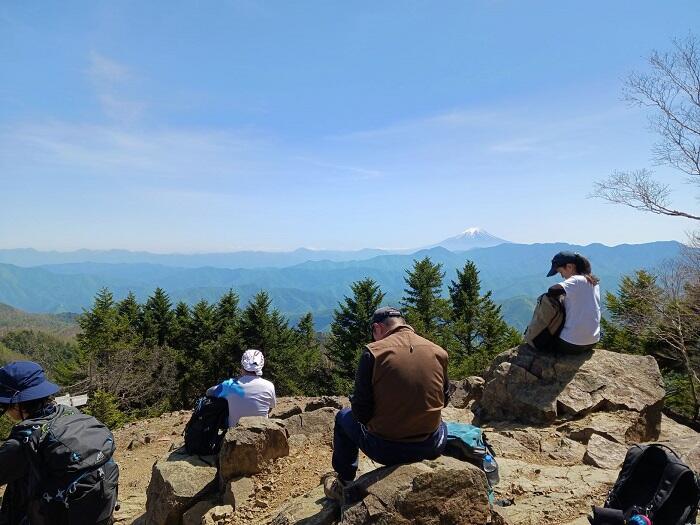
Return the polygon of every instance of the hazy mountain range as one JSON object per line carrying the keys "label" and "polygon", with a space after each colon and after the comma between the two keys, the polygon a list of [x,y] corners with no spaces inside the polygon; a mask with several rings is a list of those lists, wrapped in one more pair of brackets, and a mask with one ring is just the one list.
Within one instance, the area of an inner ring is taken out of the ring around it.
{"label": "hazy mountain range", "polygon": [[21,249],[0,249],[0,263],[31,267],[45,265],[88,262],[118,264],[148,263],[187,268],[196,268],[205,266],[236,269],[241,268],[286,267],[310,261],[356,261],[369,259],[380,255],[407,254],[428,248],[443,247],[452,251],[463,251],[481,247],[489,247],[508,242],[493,235],[478,227],[471,227],[458,235],[428,246],[411,249],[398,250],[364,249],[351,251],[331,250],[317,250],[302,248],[287,252],[261,251],[241,251],[221,253],[183,254],[160,254],[145,252],[122,250],[79,250],[67,252],[53,251],[39,251],[31,248]]}
{"label": "hazy mountain range", "polygon": [[[535,298],[557,279],[545,277],[552,257],[556,252],[566,249],[579,251],[590,258],[594,271],[601,279],[602,292],[616,289],[621,276],[640,268],[651,269],[678,254],[682,244],[672,241],[610,247],[599,244],[580,246],[558,243],[525,245],[511,243],[495,238],[483,230],[471,229],[442,242],[453,247],[454,252],[441,246],[408,253],[367,250],[351,252],[298,250],[291,252],[241,252],[226,254],[166,255],[121,251],[40,252],[32,250],[0,250],[0,267],[0,302],[31,312],[78,312],[89,307],[96,292],[103,287],[111,289],[119,300],[132,290],[142,301],[159,286],[166,290],[174,303],[181,300],[192,304],[203,298],[214,302],[231,287],[239,294],[243,304],[260,289],[270,292],[276,307],[293,320],[309,310],[313,313],[319,330],[327,329],[333,310],[348,292],[351,282],[367,277],[375,279],[387,294],[386,303],[398,304],[403,292],[405,271],[412,266],[415,259],[427,256],[444,265],[445,287],[467,260],[473,260],[479,268],[483,291],[492,289],[494,298],[503,305],[504,316],[513,325],[522,328],[529,320]],[[209,261],[207,265],[196,267],[198,261]],[[231,267],[246,260],[248,266]],[[473,246],[467,251],[457,249],[462,246]],[[485,242],[488,247],[472,247]]]}

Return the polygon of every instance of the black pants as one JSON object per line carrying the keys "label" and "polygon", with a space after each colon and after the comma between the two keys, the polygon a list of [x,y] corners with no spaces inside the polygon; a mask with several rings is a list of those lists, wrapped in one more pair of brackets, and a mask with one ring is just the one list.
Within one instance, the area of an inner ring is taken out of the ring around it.
{"label": "black pants", "polygon": [[553,341],[553,348],[555,352],[563,354],[576,354],[588,352],[594,348],[596,343],[588,345],[576,345],[568,342],[558,337]]}

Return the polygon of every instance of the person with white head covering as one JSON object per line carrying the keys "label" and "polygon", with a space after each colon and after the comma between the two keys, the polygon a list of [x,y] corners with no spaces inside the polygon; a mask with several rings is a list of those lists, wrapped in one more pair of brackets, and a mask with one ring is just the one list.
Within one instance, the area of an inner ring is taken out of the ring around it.
{"label": "person with white head covering", "polygon": [[262,378],[265,361],[263,353],[257,349],[248,349],[243,354],[241,360],[242,374],[237,378],[228,379],[217,385],[208,389],[206,395],[225,398],[228,402],[229,412],[228,422],[230,427],[235,426],[241,417],[256,416],[268,417],[269,413],[276,404],[276,395],[273,383]]}

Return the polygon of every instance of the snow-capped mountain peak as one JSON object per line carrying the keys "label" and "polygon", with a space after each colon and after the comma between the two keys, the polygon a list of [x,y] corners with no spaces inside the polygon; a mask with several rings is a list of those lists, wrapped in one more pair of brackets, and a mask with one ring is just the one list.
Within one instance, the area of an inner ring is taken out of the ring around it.
{"label": "snow-capped mountain peak", "polygon": [[482,232],[481,228],[477,227],[471,227],[464,230],[461,234],[461,236],[474,236],[479,234]]}
{"label": "snow-capped mountain peak", "polygon": [[452,251],[464,251],[476,248],[490,247],[510,242],[501,238],[495,236],[480,227],[470,227],[465,230],[456,236],[450,237],[429,247],[442,247]]}

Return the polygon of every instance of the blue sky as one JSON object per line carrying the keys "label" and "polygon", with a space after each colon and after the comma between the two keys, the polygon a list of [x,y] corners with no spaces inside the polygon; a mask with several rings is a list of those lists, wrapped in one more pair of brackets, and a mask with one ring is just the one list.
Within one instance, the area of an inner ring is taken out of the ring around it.
{"label": "blue sky", "polygon": [[[39,249],[118,248],[184,252],[253,249],[411,247],[429,244],[476,225],[513,242],[621,243],[684,238],[693,222],[650,215],[588,198],[594,182],[615,170],[649,167],[654,136],[647,129],[645,112],[621,102],[621,82],[630,71],[643,68],[651,49],[668,50],[671,39],[700,26],[698,0],[589,2],[521,1],[241,1],[171,2],[3,2],[0,7],[0,247],[34,247]],[[656,167],[657,175],[673,186],[675,206],[698,210],[697,196],[675,171]]]}

